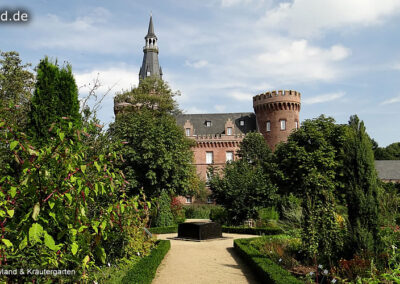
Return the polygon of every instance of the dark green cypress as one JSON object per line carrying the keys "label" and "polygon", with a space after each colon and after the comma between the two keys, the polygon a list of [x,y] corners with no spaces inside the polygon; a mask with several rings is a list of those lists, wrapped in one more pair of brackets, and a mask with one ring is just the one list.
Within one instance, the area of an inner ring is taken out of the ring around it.
{"label": "dark green cypress", "polygon": [[374,164],[374,155],[370,138],[367,133],[363,122],[355,115],[350,117],[349,125],[347,132],[346,141],[344,147],[344,179],[346,182],[346,197],[347,201],[350,230],[349,249],[353,254],[365,251],[373,253],[378,245],[378,192],[377,175]]}
{"label": "dark green cypress", "polygon": [[81,125],[81,117],[79,111],[78,90],[74,79],[72,73],[70,65],[61,69],[56,63],[51,63],[46,56],[37,67],[37,75],[34,93],[31,102],[31,108],[29,114],[29,122],[27,131],[29,134],[39,146],[45,144],[51,136],[49,130],[52,124],[58,122],[62,121],[61,117],[67,117],[76,125]]}

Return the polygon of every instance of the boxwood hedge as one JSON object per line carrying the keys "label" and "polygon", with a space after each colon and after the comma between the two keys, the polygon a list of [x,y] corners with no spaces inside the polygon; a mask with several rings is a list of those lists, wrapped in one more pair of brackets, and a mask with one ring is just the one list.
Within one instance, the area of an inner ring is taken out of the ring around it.
{"label": "boxwood hedge", "polygon": [[159,240],[156,247],[151,251],[150,255],[143,258],[137,263],[129,270],[121,281],[121,283],[131,283],[150,284],[155,276],[156,271],[159,265],[170,248],[170,240]]}
{"label": "boxwood hedge", "polygon": [[252,269],[256,274],[259,279],[264,283],[287,284],[296,284],[305,283],[300,280],[296,278],[283,268],[275,263],[267,257],[259,253],[255,248],[250,245],[250,241],[255,238],[249,239],[238,239],[234,240],[234,249],[239,255]]}
{"label": "boxwood hedge", "polygon": [[260,228],[240,227],[236,227],[222,226],[222,231],[226,233],[248,234],[257,235],[275,235],[284,233],[284,231],[280,228],[267,228],[269,227],[264,228]]}
{"label": "boxwood hedge", "polygon": [[166,227],[155,227],[149,228],[149,231],[153,234],[162,234],[173,233],[177,233],[178,231],[178,226],[170,226]]}

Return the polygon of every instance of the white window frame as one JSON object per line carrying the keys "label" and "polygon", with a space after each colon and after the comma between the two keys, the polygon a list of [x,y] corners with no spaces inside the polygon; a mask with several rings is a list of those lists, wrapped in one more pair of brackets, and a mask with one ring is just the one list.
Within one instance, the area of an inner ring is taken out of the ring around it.
{"label": "white window frame", "polygon": [[206,121],[206,127],[211,127],[211,121]]}
{"label": "white window frame", "polygon": [[226,162],[229,162],[234,160],[234,158],[233,151],[226,151]]}
{"label": "white window frame", "polygon": [[206,152],[206,164],[213,164],[214,157],[213,152],[209,151],[211,152]]}
{"label": "white window frame", "polygon": [[280,120],[280,130],[284,131],[285,129],[286,131],[286,121],[287,120],[284,119]]}
{"label": "white window frame", "polygon": [[269,132],[271,131],[271,123],[272,122],[268,121],[266,123],[266,131]]}
{"label": "white window frame", "polygon": [[298,127],[298,121],[295,121],[295,128],[297,131]]}
{"label": "white window frame", "polygon": [[207,203],[209,204],[213,203],[213,201],[211,197],[209,195],[207,198]]}
{"label": "white window frame", "polygon": [[240,120],[240,126],[244,126],[245,125],[245,121],[244,120]]}
{"label": "white window frame", "polygon": [[186,204],[192,204],[192,197],[190,196],[186,196]]}
{"label": "white window frame", "polygon": [[232,135],[232,127],[227,127],[227,135]]}
{"label": "white window frame", "polygon": [[190,136],[191,129],[190,128],[186,128],[185,131],[186,136]]}

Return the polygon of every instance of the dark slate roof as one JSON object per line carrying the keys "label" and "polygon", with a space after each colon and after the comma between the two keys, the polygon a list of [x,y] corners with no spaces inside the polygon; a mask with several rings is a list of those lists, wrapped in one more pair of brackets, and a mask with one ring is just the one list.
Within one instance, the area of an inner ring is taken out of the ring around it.
{"label": "dark slate roof", "polygon": [[150,20],[148,30],[148,32],[145,38],[156,37],[155,33],[154,32],[154,28],[152,18],[152,16],[150,16]]}
{"label": "dark slate roof", "polygon": [[385,180],[400,180],[400,160],[376,160],[375,163],[375,167],[378,173],[379,178]]}
{"label": "dark slate roof", "polygon": [[[213,114],[182,114],[176,116],[177,124],[183,127],[186,121],[189,120],[193,126],[194,130],[194,135],[221,134],[225,134],[225,124],[230,118],[234,125],[234,134],[245,134],[249,132],[256,131],[256,118],[254,113],[215,113]],[[206,121],[211,121],[211,127],[206,127]],[[240,120],[245,120],[244,126],[240,126]]]}

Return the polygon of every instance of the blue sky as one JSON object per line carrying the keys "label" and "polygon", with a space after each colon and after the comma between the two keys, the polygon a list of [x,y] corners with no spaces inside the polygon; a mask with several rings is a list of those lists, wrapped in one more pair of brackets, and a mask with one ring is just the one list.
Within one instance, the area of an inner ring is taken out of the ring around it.
{"label": "blue sky", "polygon": [[89,90],[84,85],[92,82],[98,74],[103,86],[98,93],[106,92],[109,87],[114,87],[104,101],[98,117],[105,123],[113,121],[113,94],[124,89],[128,89],[138,84],[138,74],[143,55],[144,37],[147,31],[150,11],[152,13],[160,52],[159,57],[165,79],[173,89],[182,91],[178,101],[182,109],[188,113],[252,112],[252,96],[271,90],[292,89],[302,93],[301,120],[316,117],[323,114],[334,117],[338,123],[347,123],[350,115],[357,114],[365,122],[368,132],[381,146],[400,141],[400,0],[300,0],[284,1],[262,0],[156,0],[143,1],[113,0],[63,1],[45,0],[23,1],[0,1],[0,8],[23,8],[29,11],[30,22],[26,24],[0,24],[1,51],[15,50],[19,52],[24,62],[31,62],[34,66],[46,55],[62,64],[65,60],[71,64],[82,96]]}

